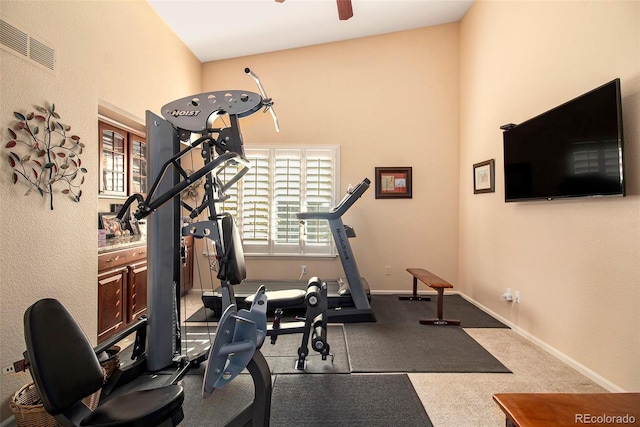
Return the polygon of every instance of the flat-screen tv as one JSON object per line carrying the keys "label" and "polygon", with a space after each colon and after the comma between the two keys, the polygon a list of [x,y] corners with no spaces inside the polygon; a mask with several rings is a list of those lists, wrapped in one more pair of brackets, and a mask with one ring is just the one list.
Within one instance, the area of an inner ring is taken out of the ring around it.
{"label": "flat-screen tv", "polygon": [[512,124],[503,126],[505,189],[505,201],[510,202],[532,200],[598,196],[625,196],[623,149],[623,137],[620,80],[616,79],[546,112],[517,125]]}

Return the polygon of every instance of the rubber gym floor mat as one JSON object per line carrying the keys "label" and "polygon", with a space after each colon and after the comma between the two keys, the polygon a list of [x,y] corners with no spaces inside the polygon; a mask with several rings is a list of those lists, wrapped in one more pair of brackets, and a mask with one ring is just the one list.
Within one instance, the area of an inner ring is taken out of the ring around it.
{"label": "rubber gym floor mat", "polygon": [[222,389],[215,390],[212,395],[205,399],[201,395],[203,376],[199,375],[186,375],[182,381],[184,389],[185,399],[183,404],[184,420],[180,425],[186,427],[214,427],[223,426],[244,408],[253,401],[254,393],[253,383],[250,375],[243,374],[236,377],[232,382]]}
{"label": "rubber gym floor mat", "polygon": [[[270,344],[270,337],[267,337],[261,349],[273,374],[302,374],[307,373],[320,374],[324,373],[331,374],[350,373],[349,357],[347,351],[344,329],[342,325],[328,325],[327,340],[330,346],[330,351],[334,356],[332,361],[330,356],[326,360],[322,360],[321,355],[311,349],[311,339],[308,344],[309,352],[306,369],[302,371],[294,369],[298,357],[297,352],[302,340],[302,334],[295,334],[279,336],[275,345]],[[214,339],[214,335],[217,328],[213,326],[206,327],[198,326],[188,326],[182,330],[186,332],[186,347],[190,352],[194,345],[198,347],[203,346]],[[204,370],[198,369],[195,373],[202,373]]]}
{"label": "rubber gym floor mat", "polygon": [[271,416],[271,427],[284,427],[299,426],[312,427],[316,426],[373,427],[387,427],[397,425],[405,427],[417,426],[424,427],[433,425],[407,375],[390,374],[392,375],[333,375],[277,376],[273,390]]}
{"label": "rubber gym floor mat", "polygon": [[[445,318],[450,318],[460,320],[462,328],[505,328],[509,329],[509,327],[503,323],[468,301],[459,295],[445,295],[444,300],[443,307]],[[431,300],[427,309],[433,313],[434,318],[437,314],[437,300],[435,294]],[[430,313],[423,317],[432,317]]]}
{"label": "rubber gym floor mat", "polygon": [[[273,390],[270,423],[272,427],[326,426],[371,427],[386,427],[395,425],[423,427],[433,426],[407,375],[401,374],[379,375],[332,375],[315,374],[311,375],[277,375],[273,377]],[[186,376],[182,383],[185,390],[185,399],[183,407],[185,418],[181,425],[188,427],[210,426],[214,427],[223,426],[253,400],[254,395],[253,384],[249,375],[240,375],[224,388],[216,391],[207,399],[201,397],[202,378],[198,376]]]}
{"label": "rubber gym floor mat", "polygon": [[[373,295],[371,301],[372,307],[377,318],[381,317],[390,322],[417,322],[423,318],[437,318],[437,294],[430,294],[431,301],[402,301],[398,299],[398,295]],[[510,328],[459,295],[445,295],[443,303],[443,319],[455,319],[461,322],[460,326],[464,328]]]}
{"label": "rubber gym floor mat", "polygon": [[[466,333],[461,327],[425,325],[418,324],[420,318],[430,316],[423,311],[430,302],[410,301],[400,301],[395,297],[373,296],[371,304],[377,319],[377,323],[344,324],[345,334],[352,372],[372,373],[376,372],[450,372],[454,373],[481,372],[510,373],[511,371]],[[453,318],[454,314],[448,314],[445,300],[444,314],[446,318]]]}
{"label": "rubber gym floor mat", "polygon": [[311,349],[311,337],[308,342],[309,354],[306,359],[307,363],[305,371],[300,371],[295,369],[295,364],[298,358],[297,352],[302,340],[302,334],[296,334],[279,336],[275,345],[270,344],[270,337],[267,337],[261,349],[263,354],[267,360],[272,373],[277,374],[299,374],[303,373],[312,374],[330,374],[351,373],[343,325],[328,325],[327,332],[327,341],[330,347],[330,353],[333,354],[333,359],[328,356],[326,360],[322,360],[321,355]]}

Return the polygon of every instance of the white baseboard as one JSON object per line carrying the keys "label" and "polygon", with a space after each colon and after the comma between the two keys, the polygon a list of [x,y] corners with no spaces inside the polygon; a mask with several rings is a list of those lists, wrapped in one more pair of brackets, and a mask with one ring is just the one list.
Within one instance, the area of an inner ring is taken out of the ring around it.
{"label": "white baseboard", "polygon": [[506,319],[462,293],[458,292],[461,297],[512,328],[515,332],[535,345],[549,353],[553,356],[565,363],[610,392],[625,392],[625,390],[585,366],[563,353],[526,331],[520,328],[509,319]]}

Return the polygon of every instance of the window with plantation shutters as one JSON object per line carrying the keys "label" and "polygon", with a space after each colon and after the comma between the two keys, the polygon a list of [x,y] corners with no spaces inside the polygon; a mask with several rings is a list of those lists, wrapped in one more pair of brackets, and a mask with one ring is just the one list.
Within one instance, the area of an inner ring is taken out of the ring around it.
{"label": "window with plantation shutters", "polygon": [[339,168],[339,147],[298,148],[294,149],[276,147],[260,148],[245,147],[245,156],[252,164],[252,168],[227,194],[232,196],[220,205],[222,210],[227,211],[235,217],[242,237],[245,255],[335,255],[333,241],[327,221],[311,220],[301,223],[297,216],[300,211],[327,211],[336,203],[338,185],[337,172]]}
{"label": "window with plantation shutters", "polygon": [[252,150],[251,154],[246,156],[253,166],[241,181],[242,193],[240,204],[242,208],[238,223],[243,241],[248,253],[253,251],[268,252],[270,231],[270,203],[271,191],[269,183],[269,150]]}
{"label": "window with plantation shutters", "polygon": [[[328,157],[325,152],[311,150],[307,153],[306,164],[306,178],[305,182],[306,200],[306,212],[319,212],[328,210],[328,206],[335,206],[336,187],[333,179],[334,171],[332,158]],[[321,250],[328,245],[332,246],[332,237],[328,222],[325,220],[306,220],[306,232],[305,241],[308,252],[313,252],[312,249]]]}
{"label": "window with plantation shutters", "polygon": [[301,244],[301,225],[296,215],[301,209],[302,190],[301,186],[302,176],[302,162],[300,150],[275,150],[273,161],[274,166],[272,178],[273,184],[273,195],[272,199],[273,209],[273,241],[275,253],[298,253],[297,247]]}

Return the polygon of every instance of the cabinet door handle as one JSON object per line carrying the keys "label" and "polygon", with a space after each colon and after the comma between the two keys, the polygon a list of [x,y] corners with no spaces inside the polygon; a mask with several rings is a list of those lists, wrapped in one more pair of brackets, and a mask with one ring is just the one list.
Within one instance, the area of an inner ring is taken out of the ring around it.
{"label": "cabinet door handle", "polygon": [[105,262],[107,262],[107,263],[116,261],[121,257],[119,256],[115,256],[117,257],[107,259]]}

